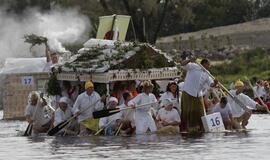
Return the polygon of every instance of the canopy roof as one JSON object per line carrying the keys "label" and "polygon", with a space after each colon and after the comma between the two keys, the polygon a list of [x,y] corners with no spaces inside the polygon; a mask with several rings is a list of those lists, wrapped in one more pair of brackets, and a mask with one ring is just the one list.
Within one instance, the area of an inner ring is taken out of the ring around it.
{"label": "canopy roof", "polygon": [[163,52],[154,48],[154,47],[146,43],[123,42],[104,40],[91,39],[84,44],[84,48],[80,49],[77,54],[71,57],[69,61],[63,63],[55,66],[55,72],[68,72],[91,73],[103,73],[109,70],[128,69],[145,69],[158,68],[171,67],[176,66],[170,57],[169,57]]}
{"label": "canopy roof", "polygon": [[146,43],[126,42],[113,41],[109,40],[90,39],[84,44],[84,48],[80,49],[77,54],[71,57],[70,60],[54,66],[52,71],[57,74],[57,80],[71,80],[76,81],[79,77],[81,81],[91,80],[95,82],[105,83],[113,81],[132,80],[139,79],[137,80],[154,79],[163,79],[174,78],[179,77],[180,73],[177,69],[173,60],[163,52],[155,48],[151,45]]}

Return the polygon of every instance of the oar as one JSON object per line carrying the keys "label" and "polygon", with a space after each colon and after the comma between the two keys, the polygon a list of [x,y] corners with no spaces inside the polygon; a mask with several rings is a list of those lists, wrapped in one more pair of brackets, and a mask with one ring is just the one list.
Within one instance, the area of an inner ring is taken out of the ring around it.
{"label": "oar", "polygon": [[[30,136],[32,132],[33,126],[33,122],[32,123],[28,123],[28,125],[23,135],[24,136]],[[32,117],[33,120],[34,121],[38,106],[36,105],[35,111]]]}
{"label": "oar", "polygon": [[[47,134],[50,136],[52,136],[56,134],[57,133],[67,125],[69,124],[69,122],[76,118],[78,115],[75,115],[66,120],[60,123],[53,128],[49,130]],[[94,103],[88,107],[86,108],[82,111],[80,112],[82,113],[84,112],[94,105],[98,102],[100,101],[100,99],[98,100]]]}
{"label": "oar", "polygon": [[29,123],[23,135],[24,136],[30,136],[32,131],[33,125],[32,123]]}
{"label": "oar", "polygon": [[[219,82],[218,81],[218,85],[232,98],[240,107],[246,111],[250,112],[250,109],[247,108],[246,105],[243,104],[238,98],[228,91],[226,87],[224,86]],[[210,72],[199,63],[196,63],[212,78],[212,79],[216,79]]]}
{"label": "oar", "polygon": [[[121,109],[119,108],[109,109],[98,111],[93,112],[93,117],[96,119],[109,116],[117,113],[123,110],[132,109],[134,108],[132,107],[125,107],[127,108],[123,108]],[[135,109],[143,107],[154,104],[159,103],[159,101],[155,102],[139,105],[137,107],[136,105]]]}
{"label": "oar", "polygon": [[[117,136],[122,128],[123,124],[123,122],[121,122],[120,126],[118,128],[116,134],[115,132],[115,136]],[[124,121],[126,119],[130,112],[130,109],[126,115],[125,114]]]}
{"label": "oar", "polygon": [[245,77],[245,79],[248,83],[251,88],[256,96],[256,98],[257,96],[260,102],[261,102],[262,106],[264,106],[268,114],[269,113],[270,115],[270,112],[267,106],[260,97],[257,92],[254,88],[249,79],[245,76],[244,79]]}
{"label": "oar", "polygon": [[112,120],[110,121],[104,126],[94,134],[95,136],[99,134],[101,132],[107,128],[108,128],[108,126],[115,120]]}

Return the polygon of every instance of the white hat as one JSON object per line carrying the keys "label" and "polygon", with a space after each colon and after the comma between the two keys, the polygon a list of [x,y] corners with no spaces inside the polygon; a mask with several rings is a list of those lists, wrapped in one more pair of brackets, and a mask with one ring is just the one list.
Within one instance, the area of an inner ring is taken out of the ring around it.
{"label": "white hat", "polygon": [[114,102],[118,103],[118,99],[114,97],[110,97],[108,102]]}
{"label": "white hat", "polygon": [[173,104],[172,100],[170,99],[164,99],[163,101],[162,99],[162,103],[165,107],[166,106]]}
{"label": "white hat", "polygon": [[68,104],[69,100],[67,97],[61,97],[59,101],[59,103],[64,103]]}

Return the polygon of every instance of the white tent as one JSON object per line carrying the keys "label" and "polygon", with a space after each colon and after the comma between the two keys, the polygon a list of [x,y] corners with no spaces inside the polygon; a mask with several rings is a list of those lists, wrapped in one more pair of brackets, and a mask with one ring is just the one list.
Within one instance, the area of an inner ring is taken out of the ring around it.
{"label": "white tent", "polygon": [[20,73],[37,73],[44,72],[43,70],[46,64],[46,57],[43,57],[39,58],[7,58],[2,69],[0,71],[1,74],[5,74]]}

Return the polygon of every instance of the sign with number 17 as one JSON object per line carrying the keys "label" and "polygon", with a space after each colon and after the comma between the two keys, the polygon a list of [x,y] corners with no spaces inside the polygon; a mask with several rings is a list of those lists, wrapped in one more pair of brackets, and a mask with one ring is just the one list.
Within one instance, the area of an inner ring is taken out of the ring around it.
{"label": "sign with number 17", "polygon": [[23,76],[22,78],[21,76],[21,81],[22,85],[33,85],[34,81],[33,83],[34,79],[33,76]]}

